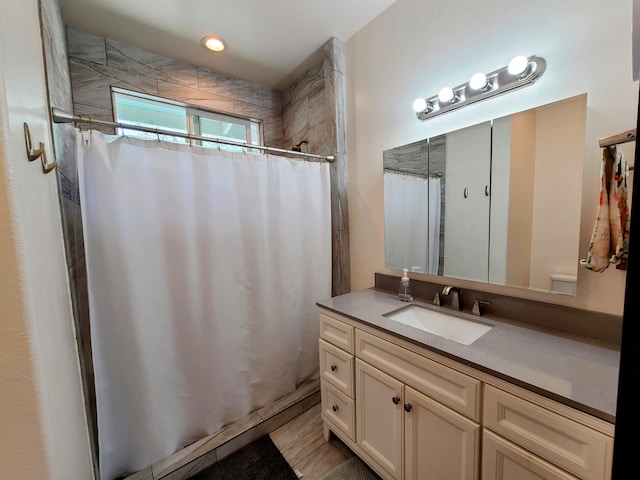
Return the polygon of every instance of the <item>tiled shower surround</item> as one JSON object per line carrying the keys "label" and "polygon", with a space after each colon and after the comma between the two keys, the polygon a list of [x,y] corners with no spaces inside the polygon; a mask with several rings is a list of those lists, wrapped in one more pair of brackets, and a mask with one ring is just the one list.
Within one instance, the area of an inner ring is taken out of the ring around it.
{"label": "tiled shower surround", "polygon": [[[345,118],[345,97],[343,43],[333,37],[322,48],[323,57],[288,88],[281,92],[253,83],[219,74],[207,69],[190,65],[108,39],[65,27],[58,2],[54,0],[40,0],[45,58],[50,106],[95,119],[112,120],[111,86],[166,98],[217,111],[261,120],[265,145],[287,149],[303,140],[310,141],[302,151],[336,155],[338,161],[331,165],[332,201],[333,294],[350,291],[348,235]],[[72,126],[54,124],[52,128],[54,134],[62,218],[78,347],[93,455],[97,458],[97,431],[95,393],[91,348],[87,280],[81,212],[74,144],[64,132]],[[113,133],[113,129],[100,128],[107,133]]]}
{"label": "tiled shower surround", "polygon": [[[76,114],[99,119],[113,120],[111,87],[117,87],[186,103],[208,109],[262,120],[265,145],[289,149],[304,140],[309,140],[303,151],[320,154],[334,154],[338,160],[331,166],[332,249],[333,253],[333,296],[350,291],[350,271],[347,193],[348,184],[346,146],[345,82],[343,44],[338,38],[330,38],[322,48],[323,57],[289,87],[279,92],[257,84],[226,76],[117,42],[69,28],[67,34],[74,109]],[[104,131],[113,133],[111,128]]]}
{"label": "tiled shower surround", "polygon": [[265,144],[269,146],[283,147],[282,104],[281,93],[250,82],[221,75],[206,69],[190,65],[111,40],[68,28],[67,36],[74,108],[76,114],[106,120],[113,120],[111,92],[111,86],[182,102],[208,109],[262,120]]}

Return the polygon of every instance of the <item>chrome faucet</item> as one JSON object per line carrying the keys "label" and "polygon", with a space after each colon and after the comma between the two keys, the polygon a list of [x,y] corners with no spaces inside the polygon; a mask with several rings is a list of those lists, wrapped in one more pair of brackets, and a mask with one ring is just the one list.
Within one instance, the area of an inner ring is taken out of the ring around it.
{"label": "chrome faucet", "polygon": [[451,305],[451,309],[459,311],[461,309],[461,305],[459,291],[458,287],[450,286],[445,286],[442,291],[442,295],[452,295]]}

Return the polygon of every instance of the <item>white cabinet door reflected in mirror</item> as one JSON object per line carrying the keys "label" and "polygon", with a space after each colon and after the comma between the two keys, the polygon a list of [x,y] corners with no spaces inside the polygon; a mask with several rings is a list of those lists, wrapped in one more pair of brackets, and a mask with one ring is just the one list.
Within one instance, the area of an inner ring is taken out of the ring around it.
{"label": "white cabinet door reflected in mirror", "polygon": [[484,282],[488,282],[489,260],[489,213],[490,199],[489,195],[491,160],[491,121],[446,134],[446,194],[445,198],[446,212],[445,221],[444,276]]}
{"label": "white cabinet door reflected in mirror", "polygon": [[[385,192],[385,248],[387,268],[405,268],[424,273],[565,294],[553,290],[552,276],[573,279],[577,277],[586,117],[586,94],[393,149],[384,151]],[[396,182],[391,176],[412,178]],[[440,196],[434,193],[439,186]]]}

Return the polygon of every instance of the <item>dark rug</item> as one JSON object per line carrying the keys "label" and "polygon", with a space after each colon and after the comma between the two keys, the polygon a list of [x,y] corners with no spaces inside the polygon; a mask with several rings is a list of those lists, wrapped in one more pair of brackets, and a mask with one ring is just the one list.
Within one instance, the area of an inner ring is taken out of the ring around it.
{"label": "dark rug", "polygon": [[268,434],[255,441],[190,478],[190,480],[298,480],[297,476],[272,441]]}
{"label": "dark rug", "polygon": [[323,476],[321,480],[381,480],[379,476],[374,473],[362,460],[357,457],[354,457],[337,467]]}

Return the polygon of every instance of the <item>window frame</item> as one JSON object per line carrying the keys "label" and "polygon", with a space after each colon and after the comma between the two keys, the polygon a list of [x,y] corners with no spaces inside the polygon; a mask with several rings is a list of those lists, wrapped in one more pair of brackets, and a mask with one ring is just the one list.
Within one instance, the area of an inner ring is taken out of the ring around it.
{"label": "window frame", "polygon": [[[263,121],[259,119],[203,108],[199,106],[129,90],[117,87],[111,87],[112,110],[115,123],[127,123],[118,118],[117,96],[126,97],[164,105],[168,105],[184,109],[187,131],[188,135],[202,136],[199,118],[230,123],[245,127],[247,134],[247,140],[232,140],[244,142],[250,145],[264,146]],[[184,143],[180,137],[172,137],[168,134],[166,140],[178,143]],[[233,150],[241,147],[230,145],[218,144],[220,148]],[[169,130],[169,127],[148,124],[153,128]],[[193,140],[193,144],[204,146],[202,140]],[[118,128],[118,134],[123,134],[123,128]],[[214,137],[211,142],[215,142]]]}

